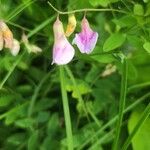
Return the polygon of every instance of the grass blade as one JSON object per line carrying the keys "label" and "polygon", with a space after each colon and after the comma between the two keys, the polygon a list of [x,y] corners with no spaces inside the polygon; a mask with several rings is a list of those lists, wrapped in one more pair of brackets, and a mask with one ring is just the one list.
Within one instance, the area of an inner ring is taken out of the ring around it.
{"label": "grass blade", "polygon": [[6,22],[9,21],[17,15],[27,7],[29,6],[37,0],[32,0],[34,1],[30,0],[25,3],[20,4],[13,12],[9,14],[10,15],[6,18]]}
{"label": "grass blade", "polygon": [[128,137],[124,144],[122,148],[122,150],[126,150],[131,142],[133,138],[137,132],[144,123],[147,118],[149,117],[150,113],[150,102],[147,107],[145,109],[138,122],[131,133]]}
{"label": "grass blade", "polygon": [[69,107],[67,93],[65,85],[65,80],[64,71],[64,67],[62,66],[61,65],[59,69],[60,71],[60,75],[61,87],[62,99],[63,103],[64,115],[65,119],[66,131],[67,136],[68,150],[73,150],[73,139],[72,132],[71,121]]}
{"label": "grass blade", "polygon": [[78,89],[78,87],[74,77],[71,71],[68,66],[65,66],[65,69],[73,84],[75,88],[78,95],[79,101],[79,102],[82,106],[85,113],[89,121],[88,113],[86,109],[85,105],[80,92]]}
{"label": "grass blade", "polygon": [[51,73],[53,70],[51,72],[47,73],[39,83],[36,88],[30,102],[28,112],[28,117],[30,118],[32,115],[34,105],[37,97],[42,86],[49,77],[50,77]]}
{"label": "grass blade", "polygon": [[123,61],[122,68],[122,72],[121,87],[120,101],[119,104],[119,113],[118,120],[116,128],[116,134],[115,139],[113,144],[113,148],[111,149],[116,150],[118,149],[119,138],[121,130],[121,126],[123,118],[123,113],[125,106],[126,93],[127,89],[127,61],[125,58]]}
{"label": "grass blade", "polygon": [[18,58],[15,62],[12,67],[6,75],[0,84],[0,91],[3,87],[3,86],[10,76],[14,70],[21,60],[24,55],[25,55],[26,51],[24,51]]}
{"label": "grass blade", "polygon": [[52,21],[55,17],[54,15],[53,17],[49,18],[43,22],[30,32],[27,36],[29,39],[31,37],[42,29]]}

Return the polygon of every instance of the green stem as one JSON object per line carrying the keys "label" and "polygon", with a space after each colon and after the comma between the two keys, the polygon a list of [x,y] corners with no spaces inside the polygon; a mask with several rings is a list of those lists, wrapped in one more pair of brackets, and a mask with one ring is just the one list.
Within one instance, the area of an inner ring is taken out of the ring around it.
{"label": "green stem", "polygon": [[15,62],[12,67],[6,75],[0,84],[0,91],[2,89],[5,83],[12,73],[21,60],[24,55],[25,55],[26,51],[24,51],[18,58]]}
{"label": "green stem", "polygon": [[91,11],[89,12],[100,12],[113,11],[122,13],[127,14],[128,14],[128,13],[122,10],[114,9],[107,9],[109,8],[103,9],[97,9],[91,8],[79,9],[71,11],[68,11],[64,12],[60,11],[57,9],[48,1],[49,6],[52,8],[53,8],[53,10],[60,14],[64,15],[69,14],[76,13],[85,12],[89,11],[87,12]]}
{"label": "green stem", "polygon": [[114,130],[112,130],[110,131],[103,136],[103,137],[98,140],[97,140],[95,144],[91,144],[93,145],[87,150],[94,150],[99,146],[105,141],[107,141],[107,138],[108,140],[111,136],[113,139],[114,134]]}
{"label": "green stem", "polygon": [[60,75],[61,87],[62,99],[63,103],[64,115],[66,128],[67,140],[68,146],[68,150],[73,150],[73,137],[72,132],[71,121],[69,107],[67,93],[65,85],[65,80],[64,71],[64,67],[62,66],[60,66]]}
{"label": "green stem", "polygon": [[73,75],[71,71],[68,66],[65,66],[65,69],[73,84],[75,88],[78,95],[79,102],[82,106],[85,113],[89,121],[88,113],[86,109],[85,104],[83,100],[79,89],[78,88],[77,84]]}
{"label": "green stem", "polygon": [[132,92],[131,91],[135,90],[149,86],[150,86],[150,82],[144,82],[146,83],[142,83],[136,84],[128,88],[128,92]]}
{"label": "green stem", "polygon": [[20,5],[15,9],[13,10],[11,14],[8,14],[10,15],[6,18],[6,22],[10,21],[11,19],[15,17],[15,16],[21,12],[26,8],[36,1],[37,0],[29,0],[29,1]]}
{"label": "green stem", "polygon": [[95,115],[90,108],[87,108],[90,115],[100,129],[101,125],[101,124],[97,117]]}
{"label": "green stem", "polygon": [[121,87],[120,101],[119,104],[119,115],[117,124],[116,129],[116,134],[115,139],[113,145],[113,150],[117,150],[118,148],[119,138],[121,130],[121,126],[123,118],[123,113],[125,106],[126,93],[127,89],[127,60],[124,58],[122,65],[122,72]]}
{"label": "green stem", "polygon": [[40,82],[36,88],[30,102],[28,110],[28,117],[31,117],[32,115],[34,105],[37,97],[41,88],[44,83],[49,77],[51,74],[51,72],[49,72],[49,73],[45,75],[45,76]]}
{"label": "green stem", "polygon": [[122,150],[126,150],[128,147],[133,138],[137,132],[144,123],[147,118],[149,117],[150,113],[150,102],[147,107],[145,109],[140,118],[138,122],[132,131],[130,135],[129,135],[122,148]]}
{"label": "green stem", "polygon": [[36,27],[36,28],[31,31],[27,36],[29,39],[31,37],[42,29],[47,25],[51,23],[49,22],[53,22],[52,21],[55,17],[56,16],[52,16],[52,17],[47,19]]}

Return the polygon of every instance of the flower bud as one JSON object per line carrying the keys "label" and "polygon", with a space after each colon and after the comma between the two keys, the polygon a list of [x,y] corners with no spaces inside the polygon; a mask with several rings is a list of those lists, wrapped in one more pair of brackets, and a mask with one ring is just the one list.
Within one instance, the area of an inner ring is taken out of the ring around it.
{"label": "flower bud", "polygon": [[18,40],[14,39],[13,40],[13,45],[11,49],[10,50],[12,55],[14,56],[18,55],[18,54],[20,50],[20,44]]}
{"label": "flower bud", "polygon": [[76,27],[77,22],[76,21],[75,15],[73,14],[72,14],[68,16],[68,23],[65,35],[68,37],[73,33]]}

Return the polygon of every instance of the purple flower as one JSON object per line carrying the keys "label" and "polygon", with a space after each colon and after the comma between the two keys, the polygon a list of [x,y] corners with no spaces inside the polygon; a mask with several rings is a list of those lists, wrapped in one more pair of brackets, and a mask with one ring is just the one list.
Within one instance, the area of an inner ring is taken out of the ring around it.
{"label": "purple flower", "polygon": [[57,63],[55,64],[62,65],[69,63],[73,58],[75,53],[74,49],[71,44],[70,44],[65,36],[65,35],[62,22],[58,19],[60,18],[58,16],[57,19],[54,24],[53,27],[54,35],[54,39],[53,54],[53,59],[52,64]]}
{"label": "purple flower", "polygon": [[85,18],[83,18],[81,23],[82,29],[80,33],[76,34],[74,39],[72,43],[77,45],[77,46],[81,52],[82,53],[86,53],[88,54],[92,52],[97,42],[98,37],[98,33],[93,31],[90,27],[89,23],[85,16],[83,17]]}

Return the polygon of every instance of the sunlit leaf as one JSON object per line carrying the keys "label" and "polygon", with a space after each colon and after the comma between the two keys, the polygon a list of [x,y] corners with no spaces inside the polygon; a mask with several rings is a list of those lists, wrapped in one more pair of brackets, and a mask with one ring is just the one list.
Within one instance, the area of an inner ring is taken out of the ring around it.
{"label": "sunlit leaf", "polygon": [[145,50],[149,53],[150,53],[150,42],[145,42],[143,46]]}
{"label": "sunlit leaf", "polygon": [[[133,149],[136,150],[149,149],[150,147],[149,138],[150,140],[150,118],[148,118],[144,123],[143,125],[135,135],[133,138],[132,143]],[[130,134],[138,121],[141,115],[143,110],[144,110],[144,107],[142,107],[138,109],[134,111],[133,111],[131,115],[128,123],[128,128]]]}
{"label": "sunlit leaf", "polygon": [[119,33],[115,33],[111,35],[110,36],[107,40],[106,40],[104,44],[103,49],[105,52],[113,50],[119,47],[125,42],[126,36],[127,35]]}

